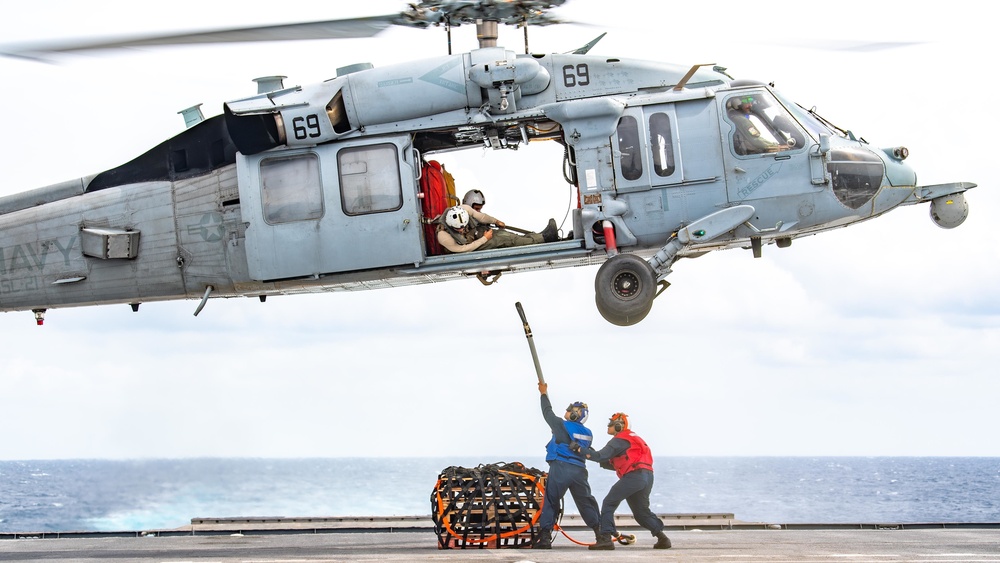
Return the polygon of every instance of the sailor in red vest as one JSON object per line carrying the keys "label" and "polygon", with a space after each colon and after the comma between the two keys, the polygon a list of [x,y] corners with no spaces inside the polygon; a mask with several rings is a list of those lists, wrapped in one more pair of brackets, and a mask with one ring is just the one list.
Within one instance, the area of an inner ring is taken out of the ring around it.
{"label": "sailor in red vest", "polygon": [[596,543],[588,548],[594,550],[614,550],[613,536],[617,536],[614,520],[616,510],[623,500],[627,502],[637,523],[651,532],[657,540],[653,547],[657,549],[671,548],[671,542],[664,533],[664,524],[649,508],[649,499],[654,480],[652,454],[645,441],[629,429],[628,418],[624,413],[615,413],[609,420],[607,433],[613,437],[599,452],[590,447],[584,447],[579,450],[590,461],[599,462],[603,468],[615,470],[619,479],[610,489],[601,506],[600,527]]}

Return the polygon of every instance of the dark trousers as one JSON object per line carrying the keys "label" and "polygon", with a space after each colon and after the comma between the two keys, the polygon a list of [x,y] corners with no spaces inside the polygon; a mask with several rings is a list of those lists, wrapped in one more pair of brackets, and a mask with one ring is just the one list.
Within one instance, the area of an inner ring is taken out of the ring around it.
{"label": "dark trousers", "polygon": [[623,500],[627,502],[636,521],[639,525],[648,530],[655,536],[663,531],[665,525],[649,508],[649,500],[655,476],[651,470],[643,469],[638,469],[625,474],[612,486],[602,503],[600,521],[600,534],[617,534],[614,522],[615,512]]}
{"label": "dark trousers", "polygon": [[568,490],[571,494],[579,512],[585,523],[592,528],[598,526],[600,516],[597,502],[592,494],[588,479],[588,473],[585,467],[554,460],[550,464],[544,497],[544,503],[539,522],[539,527],[542,534],[551,533],[555,523],[560,501]]}

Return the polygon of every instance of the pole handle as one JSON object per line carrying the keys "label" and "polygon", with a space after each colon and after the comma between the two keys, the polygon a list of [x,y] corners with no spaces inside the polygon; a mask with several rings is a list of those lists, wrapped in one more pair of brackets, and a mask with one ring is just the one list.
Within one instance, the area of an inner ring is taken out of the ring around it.
{"label": "pole handle", "polygon": [[515,305],[517,311],[521,319],[526,335],[530,337],[530,327],[527,320],[522,306],[520,302],[516,302]]}

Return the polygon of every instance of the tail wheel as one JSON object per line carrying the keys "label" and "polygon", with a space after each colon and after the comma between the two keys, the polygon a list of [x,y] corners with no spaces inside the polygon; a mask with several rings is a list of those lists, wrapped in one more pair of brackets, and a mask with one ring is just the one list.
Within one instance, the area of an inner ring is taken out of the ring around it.
{"label": "tail wheel", "polygon": [[611,258],[602,265],[597,274],[595,281],[596,301],[598,310],[606,320],[620,326],[629,326],[642,320],[650,310],[656,287],[654,271],[645,260],[637,256],[629,254],[621,254]]}

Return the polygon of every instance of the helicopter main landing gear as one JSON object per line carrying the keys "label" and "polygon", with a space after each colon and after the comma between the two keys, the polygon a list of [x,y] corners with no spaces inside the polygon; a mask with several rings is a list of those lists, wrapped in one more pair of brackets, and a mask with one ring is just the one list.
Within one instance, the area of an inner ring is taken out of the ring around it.
{"label": "helicopter main landing gear", "polygon": [[[663,279],[671,272],[670,268],[681,250],[692,245],[709,241],[735,228],[749,220],[755,211],[751,205],[740,205],[715,212],[679,229],[649,261],[632,254],[614,254],[600,268],[595,280],[595,298],[598,311],[607,321],[619,326],[632,326],[645,318],[651,308],[653,299],[670,284]],[[662,286],[661,291],[656,292],[657,284]]]}

